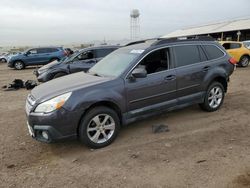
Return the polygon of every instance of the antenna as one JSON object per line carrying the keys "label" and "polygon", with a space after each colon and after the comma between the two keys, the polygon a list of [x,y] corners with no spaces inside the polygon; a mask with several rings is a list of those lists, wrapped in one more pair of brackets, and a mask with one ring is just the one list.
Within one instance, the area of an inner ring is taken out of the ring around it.
{"label": "antenna", "polygon": [[138,9],[133,9],[132,11],[131,9],[130,16],[130,36],[131,40],[135,40],[139,38],[140,32],[140,27],[139,18],[140,14]]}

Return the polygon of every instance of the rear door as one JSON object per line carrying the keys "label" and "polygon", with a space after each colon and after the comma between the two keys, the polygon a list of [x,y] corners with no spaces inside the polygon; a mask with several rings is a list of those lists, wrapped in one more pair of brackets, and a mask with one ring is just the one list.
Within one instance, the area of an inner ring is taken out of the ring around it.
{"label": "rear door", "polygon": [[51,57],[51,49],[49,48],[40,48],[38,49],[37,50],[38,54],[39,64],[43,64],[42,65],[46,64],[50,61]]}
{"label": "rear door", "polygon": [[195,100],[201,99],[202,95],[201,90],[202,92],[202,85],[201,85],[207,73],[209,72],[210,68],[209,64],[203,62],[208,60],[203,50],[200,46],[201,45],[195,45],[187,44],[189,45],[185,45],[175,46],[173,48],[175,57],[175,61],[177,80],[177,96],[179,97],[178,102],[180,104],[191,102]]}

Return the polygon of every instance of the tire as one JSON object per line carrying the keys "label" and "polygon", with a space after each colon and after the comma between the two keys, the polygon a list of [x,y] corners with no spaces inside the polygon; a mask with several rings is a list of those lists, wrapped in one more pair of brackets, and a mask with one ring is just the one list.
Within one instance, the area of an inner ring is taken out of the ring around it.
{"label": "tire", "polygon": [[58,73],[54,75],[53,79],[61,77],[67,75],[66,73],[60,72],[62,73]]}
{"label": "tire", "polygon": [[118,116],[116,112],[113,110],[109,108],[102,106],[98,107],[96,107],[87,112],[82,119],[81,123],[80,123],[78,135],[81,142],[91,148],[96,149],[101,148],[107,146],[113,142],[117,136],[119,132],[120,128],[120,121]]}
{"label": "tire", "polygon": [[205,95],[204,102],[200,104],[200,107],[205,111],[211,112],[215,111],[219,109],[223,103],[225,94],[225,90],[222,84],[218,82],[212,82],[214,83],[210,84],[207,90]]}
{"label": "tire", "polygon": [[240,60],[238,64],[240,67],[247,67],[249,65],[250,59],[248,56],[242,56],[240,59]]}
{"label": "tire", "polygon": [[4,58],[2,58],[1,60],[0,58],[0,62],[6,63],[8,61]]}
{"label": "tire", "polygon": [[17,70],[21,70],[25,68],[25,64],[21,61],[15,61],[14,64],[14,68]]}

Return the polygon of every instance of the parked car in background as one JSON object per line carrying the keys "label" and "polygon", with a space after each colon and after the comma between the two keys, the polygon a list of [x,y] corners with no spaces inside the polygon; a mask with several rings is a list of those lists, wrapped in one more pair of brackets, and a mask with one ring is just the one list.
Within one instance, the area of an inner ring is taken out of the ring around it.
{"label": "parked car in background", "polygon": [[7,60],[9,53],[7,52],[3,52],[5,53],[1,53],[0,58],[0,62],[7,62]]}
{"label": "parked car in background", "polygon": [[220,41],[220,44],[225,48],[228,53],[238,61],[238,65],[242,67],[247,67],[249,65],[250,59],[250,51],[243,42],[227,41]]}
{"label": "parked car in background", "polygon": [[40,85],[34,88],[28,96],[26,102],[26,111],[28,122],[28,128],[31,136],[40,141],[49,143],[50,142],[71,137],[77,137],[86,145],[93,148],[99,148],[109,145],[117,136],[121,126],[146,117],[179,108],[194,104],[199,104],[202,109],[210,112],[218,110],[223,103],[224,97],[228,89],[228,81],[230,76],[234,70],[236,61],[228,55],[222,46],[218,43],[207,38],[186,40],[162,39],[145,41],[141,41],[136,44],[122,47],[105,57],[90,69],[88,73],[80,72],[56,79]]}
{"label": "parked car in background", "polygon": [[115,50],[119,48],[119,46],[102,46],[98,47],[92,47],[83,49],[64,59],[58,62],[58,61],[45,65],[37,70],[33,71],[37,77],[38,81],[43,82],[49,81],[49,80],[63,76],[73,73],[77,72],[82,71],[86,72],[87,71],[100,60],[107,55]]}
{"label": "parked car in background", "polygon": [[41,48],[34,48],[30,49],[23,53],[16,55],[11,56],[8,60],[7,63],[9,67],[14,68],[18,70],[24,69],[26,66],[43,65],[56,60],[60,60],[68,54],[62,47],[45,47]]}

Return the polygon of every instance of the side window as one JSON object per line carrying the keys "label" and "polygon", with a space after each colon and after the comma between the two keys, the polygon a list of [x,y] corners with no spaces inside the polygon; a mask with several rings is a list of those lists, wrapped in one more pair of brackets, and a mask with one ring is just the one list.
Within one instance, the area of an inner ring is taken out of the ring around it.
{"label": "side window", "polygon": [[99,49],[95,50],[96,56],[96,58],[99,58],[104,57],[113,51],[115,49],[109,48],[111,49]]}
{"label": "side window", "polygon": [[41,54],[44,53],[49,53],[49,49],[45,48],[39,48],[38,50],[37,48],[37,53]]}
{"label": "side window", "polygon": [[204,48],[208,56],[209,61],[210,60],[219,58],[225,55],[224,54],[218,47],[217,47],[213,45],[203,45]]}
{"label": "side window", "polygon": [[93,51],[87,51],[83,52],[76,57],[78,60],[84,60],[93,59],[94,57]]}
{"label": "side window", "polygon": [[230,49],[234,49],[241,48],[241,44],[237,43],[231,43],[230,48]]}
{"label": "side window", "polygon": [[177,46],[172,48],[174,48],[177,66],[178,67],[189,65],[196,63],[201,62],[199,50],[197,45],[185,45],[183,46]]}
{"label": "side window", "polygon": [[37,49],[31,49],[30,51],[29,49],[29,54],[37,54],[37,52],[38,54]]}
{"label": "side window", "polygon": [[222,45],[226,50],[230,49],[230,43],[225,43]]}
{"label": "side window", "polygon": [[170,65],[170,57],[169,48],[165,48],[167,49],[162,49],[154,51],[149,54],[142,60],[138,66],[141,66],[146,68],[147,74],[151,74],[157,72],[168,70]]}
{"label": "side window", "polygon": [[59,51],[57,48],[49,48],[48,51],[50,53],[56,52]]}

